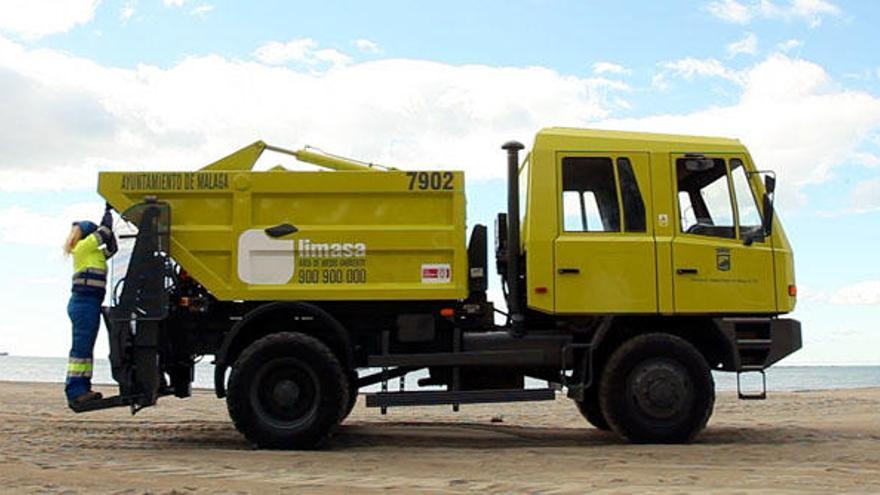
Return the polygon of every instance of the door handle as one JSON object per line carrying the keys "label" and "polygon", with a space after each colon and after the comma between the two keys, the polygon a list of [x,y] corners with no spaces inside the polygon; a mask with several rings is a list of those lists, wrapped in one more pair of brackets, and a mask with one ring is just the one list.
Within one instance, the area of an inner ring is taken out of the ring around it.
{"label": "door handle", "polygon": [[558,268],[558,273],[562,275],[565,274],[579,274],[581,269],[577,268]]}
{"label": "door handle", "polygon": [[264,230],[267,235],[271,237],[276,238],[282,237],[297,232],[298,230],[296,227],[288,223],[284,223],[271,227],[267,228]]}
{"label": "door handle", "polygon": [[698,269],[694,268],[680,268],[675,270],[678,275],[694,274],[698,274]]}

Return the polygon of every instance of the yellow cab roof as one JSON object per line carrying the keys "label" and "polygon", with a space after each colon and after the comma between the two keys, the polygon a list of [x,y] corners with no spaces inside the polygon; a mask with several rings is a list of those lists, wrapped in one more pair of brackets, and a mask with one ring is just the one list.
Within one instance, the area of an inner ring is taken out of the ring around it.
{"label": "yellow cab roof", "polygon": [[623,150],[628,151],[683,152],[746,152],[744,145],[737,139],[713,137],[624,131],[554,127],[540,130],[535,139],[535,151],[547,148],[558,151],[569,150],[583,150],[608,151]]}

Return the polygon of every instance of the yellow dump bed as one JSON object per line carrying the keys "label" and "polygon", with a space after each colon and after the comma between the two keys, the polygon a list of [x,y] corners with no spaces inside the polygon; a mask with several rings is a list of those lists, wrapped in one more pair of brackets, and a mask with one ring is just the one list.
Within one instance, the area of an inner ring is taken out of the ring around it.
{"label": "yellow dump bed", "polygon": [[254,151],[247,148],[197,172],[106,172],[99,175],[99,192],[116,210],[122,212],[151,195],[171,206],[171,257],[220,300],[439,300],[464,299],[468,294],[464,183],[463,172],[421,172],[352,170],[309,172],[277,170],[258,172],[249,170],[259,153],[241,162],[241,154]]}

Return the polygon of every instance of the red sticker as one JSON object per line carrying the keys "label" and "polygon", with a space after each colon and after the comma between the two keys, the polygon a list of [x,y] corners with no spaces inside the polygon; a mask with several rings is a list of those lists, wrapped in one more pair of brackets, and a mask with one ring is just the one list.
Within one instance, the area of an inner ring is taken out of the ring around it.
{"label": "red sticker", "polygon": [[452,272],[450,264],[423,264],[421,267],[421,279],[422,283],[449,283],[451,280]]}

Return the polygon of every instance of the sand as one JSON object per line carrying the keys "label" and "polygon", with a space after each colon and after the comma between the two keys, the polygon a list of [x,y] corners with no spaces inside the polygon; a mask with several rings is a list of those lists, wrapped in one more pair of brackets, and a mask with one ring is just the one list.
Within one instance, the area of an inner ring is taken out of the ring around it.
{"label": "sand", "polygon": [[[133,417],[124,408],[77,415],[66,409],[60,384],[0,383],[0,492],[7,493],[404,493],[634,493],[851,492],[880,493],[880,389],[846,390],[772,394],[768,401],[738,401],[733,394],[721,393],[709,426],[692,445],[667,446],[627,445],[613,435],[589,427],[569,400],[561,398],[555,402],[465,406],[457,414],[445,407],[392,409],[386,417],[360,403],[325,450],[306,452],[259,451],[248,445],[229,423],[224,403],[205,390],[186,400],[168,398]],[[496,415],[504,417],[500,424],[490,421]]]}

